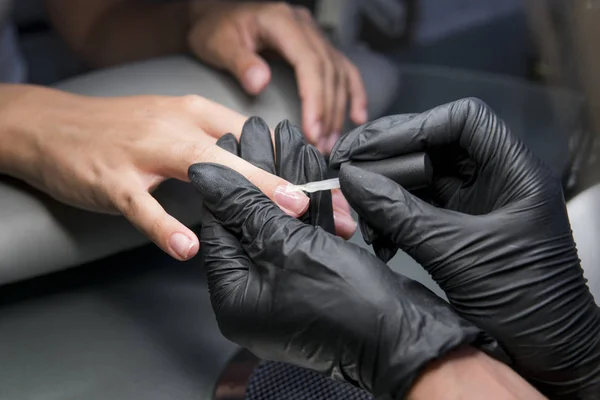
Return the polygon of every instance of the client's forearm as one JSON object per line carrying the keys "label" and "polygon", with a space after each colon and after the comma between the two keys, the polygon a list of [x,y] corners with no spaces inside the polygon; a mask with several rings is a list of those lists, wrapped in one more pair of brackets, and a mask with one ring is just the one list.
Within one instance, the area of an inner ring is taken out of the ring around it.
{"label": "client's forearm", "polygon": [[431,363],[416,382],[408,396],[409,400],[428,400],[432,399],[445,400],[465,399],[508,400],[535,400],[546,399],[540,393],[510,368],[503,364],[472,348],[467,348],[454,351],[440,360]]}
{"label": "client's forearm", "polygon": [[164,3],[146,3],[135,0],[87,0],[83,2],[79,0],[46,0],[47,8],[54,26],[64,39],[77,54],[91,66],[101,67],[175,53],[187,52],[187,34],[189,30],[189,1],[180,1]]}
{"label": "client's forearm", "polygon": [[17,165],[20,161],[26,157],[26,153],[32,150],[30,146],[26,146],[22,143],[27,140],[23,131],[37,118],[38,114],[35,109],[25,110],[22,112],[15,111],[24,107],[19,106],[23,103],[23,99],[36,94],[36,92],[47,90],[34,86],[26,85],[0,84],[0,174],[16,175]]}

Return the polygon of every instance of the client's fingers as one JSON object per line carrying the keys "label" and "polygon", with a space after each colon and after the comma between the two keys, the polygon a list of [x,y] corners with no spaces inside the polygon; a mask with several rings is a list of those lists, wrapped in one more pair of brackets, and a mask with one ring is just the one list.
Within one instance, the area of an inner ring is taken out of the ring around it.
{"label": "client's fingers", "polygon": [[119,210],[134,226],[149,238],[164,251],[173,257],[179,260],[186,260],[192,258],[197,254],[199,247],[199,243],[198,239],[194,233],[179,221],[167,213],[154,197],[146,191],[140,190],[141,191],[126,192],[126,194],[120,196],[116,203]]}
{"label": "client's fingers", "polygon": [[309,204],[309,199],[302,191],[292,191],[288,190],[289,182],[277,176],[262,170],[242,159],[221,148],[216,145],[204,146],[189,145],[183,149],[180,155],[171,160],[170,169],[171,176],[187,181],[188,169],[192,164],[201,163],[214,163],[224,165],[238,172],[255,185],[289,215],[298,217],[304,214],[308,208]]}

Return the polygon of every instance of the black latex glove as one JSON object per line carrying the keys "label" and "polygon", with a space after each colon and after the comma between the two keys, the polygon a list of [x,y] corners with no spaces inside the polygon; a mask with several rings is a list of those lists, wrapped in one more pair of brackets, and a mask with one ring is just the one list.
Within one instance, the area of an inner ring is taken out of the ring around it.
{"label": "black latex glove", "polygon": [[[299,184],[326,179],[327,166],[322,156],[314,146],[307,144],[301,131],[287,120],[280,122],[277,126],[275,132],[275,150],[273,148],[270,130],[265,121],[258,117],[251,117],[246,122],[243,127],[239,143],[234,135],[230,134],[225,135],[218,140],[217,145],[235,154],[256,166],[270,173],[278,176],[294,184]],[[302,222],[321,227],[331,233],[335,233],[335,226],[333,216],[332,200],[330,191],[322,191],[309,194],[310,202],[309,210],[301,217]]]}
{"label": "black latex glove", "polygon": [[[386,259],[394,252],[385,251],[384,243],[391,243],[405,251],[425,268],[446,293],[450,302],[460,314],[495,337],[510,356],[515,369],[551,398],[600,399],[600,313],[583,277],[571,231],[559,179],[541,163],[487,106],[478,100],[466,99],[438,107],[422,114],[385,117],[357,128],[337,143],[332,152],[330,165],[340,167],[341,190],[369,228],[362,224],[366,238],[379,241],[379,253]],[[422,151],[429,153],[434,170],[432,197],[438,208],[421,200],[386,178],[343,165],[346,160],[373,160]]]}
{"label": "black latex glove", "polygon": [[448,304],[420,284],[395,273],[369,252],[340,238],[288,216],[240,174],[223,166],[212,164],[196,164],[189,168],[190,180],[203,196],[204,204],[209,211],[205,213],[201,231],[201,241],[212,304],[222,333],[229,339],[250,350],[263,359],[292,363],[356,385],[371,392],[379,399],[402,399],[426,364],[459,346],[480,344],[482,337],[481,331],[455,314]]}

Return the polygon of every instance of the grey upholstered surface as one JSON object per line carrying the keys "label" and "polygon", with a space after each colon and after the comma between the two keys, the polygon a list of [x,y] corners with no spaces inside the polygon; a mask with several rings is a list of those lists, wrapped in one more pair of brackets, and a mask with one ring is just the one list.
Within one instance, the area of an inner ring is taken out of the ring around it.
{"label": "grey upholstered surface", "polygon": [[600,194],[600,184],[596,184],[579,194],[568,202],[568,210],[572,228],[582,266],[590,288],[595,297],[596,303],[600,305]]}
{"label": "grey upholstered surface", "polygon": [[[151,245],[77,268],[0,288],[0,399],[62,400],[67,399],[162,400],[166,399],[189,400],[209,400],[219,372],[237,348],[220,335],[211,308],[200,258],[184,263],[173,261]],[[394,269],[427,283],[432,283],[427,275],[411,260],[401,253],[390,263]],[[366,247],[358,233],[351,241]]]}
{"label": "grey upholstered surface", "polygon": [[176,400],[208,399],[218,373],[235,348],[219,334],[211,309],[200,263],[193,261],[183,264],[170,260],[157,249],[148,246],[128,254],[110,258],[94,265],[69,270],[54,276],[47,276],[1,289],[0,300],[0,400],[53,399]]}

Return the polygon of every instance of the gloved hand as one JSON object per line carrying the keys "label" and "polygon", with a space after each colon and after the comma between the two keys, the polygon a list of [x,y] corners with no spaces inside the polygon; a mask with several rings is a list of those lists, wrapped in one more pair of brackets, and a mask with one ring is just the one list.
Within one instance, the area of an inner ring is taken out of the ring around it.
{"label": "gloved hand", "polygon": [[[583,277],[571,231],[559,180],[542,164],[486,105],[477,100],[466,99],[438,107],[419,115],[399,115],[382,118],[355,129],[337,143],[332,152],[330,166],[340,167],[341,190],[364,222],[361,226],[365,239],[377,242],[378,254],[387,260],[397,248],[404,250],[426,269],[445,292],[452,306],[462,315],[498,340],[511,359],[513,368],[551,398],[600,399],[600,313]],[[430,205],[384,177],[344,165],[347,160],[374,160],[423,151],[431,157],[434,173]],[[391,244],[396,247],[391,251],[386,247]]]}
{"label": "gloved hand", "polygon": [[[306,143],[304,136],[297,127],[286,120],[279,123],[276,128],[274,136],[275,150],[272,144],[271,132],[265,121],[258,117],[251,117],[246,122],[243,127],[239,142],[234,135],[230,134],[221,137],[217,143],[221,147],[235,154],[254,165],[270,173],[281,177],[294,184],[299,184],[326,179],[327,166],[322,156],[313,146]],[[323,191],[309,194],[310,201],[309,210],[300,218],[304,222],[316,226],[320,226],[327,231],[346,238],[352,236],[356,228],[356,224],[350,214],[349,205],[338,190],[336,202],[332,204],[331,191]]]}
{"label": "gloved hand", "polygon": [[195,164],[189,168],[190,180],[202,195],[206,209],[201,231],[201,241],[212,304],[222,333],[231,340],[247,348],[263,359],[293,363],[351,383],[369,391],[381,399],[401,399],[427,363],[460,346],[481,344],[483,337],[481,331],[455,314],[448,304],[420,284],[393,272],[385,264],[363,249],[284,213],[250,182],[234,171],[216,164]]}

